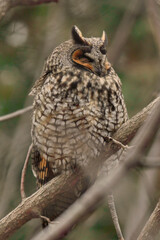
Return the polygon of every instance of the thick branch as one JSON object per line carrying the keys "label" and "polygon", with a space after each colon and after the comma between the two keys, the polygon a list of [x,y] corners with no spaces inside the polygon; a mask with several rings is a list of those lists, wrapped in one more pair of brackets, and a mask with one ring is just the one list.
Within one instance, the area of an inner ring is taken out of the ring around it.
{"label": "thick branch", "polygon": [[76,173],[78,174],[73,174],[70,176],[62,175],[56,178],[55,178],[46,185],[38,190],[38,191],[29,197],[24,200],[19,204],[17,208],[16,208],[0,221],[0,240],[3,240],[8,238],[13,232],[19,228],[28,221],[41,215],[41,210],[54,200],[56,202],[59,195],[66,191],[72,191],[69,189],[73,189],[73,188],[80,176],[80,174]]}
{"label": "thick branch", "polygon": [[2,18],[9,10],[10,9],[16,6],[28,6],[43,4],[53,2],[58,2],[58,0],[0,0],[0,21]]}
{"label": "thick branch", "polygon": [[[64,193],[65,191],[69,192],[74,186],[81,177],[83,177],[81,173],[77,172],[76,174],[72,174],[71,176],[61,175],[51,181],[31,196],[26,199],[15,209],[0,221],[0,239],[4,239],[10,236],[13,232],[19,228],[25,223],[31,219],[40,215],[42,210],[52,202],[57,200],[59,195]],[[147,117],[154,105],[160,102],[160,97],[156,99],[144,109],[121,127],[114,136],[115,139],[125,144],[127,144],[132,139],[136,132],[143,123]],[[109,156],[111,155],[121,147],[112,142],[107,145],[107,149],[105,152],[106,155]],[[111,185],[118,183],[119,179],[117,179],[117,173],[112,175],[112,178],[108,178],[109,184],[107,184],[109,190]],[[123,169],[119,168],[120,174],[118,176],[122,176],[126,171],[126,167],[123,167]],[[100,200],[98,196],[97,200]],[[42,237],[38,239],[43,239]]]}

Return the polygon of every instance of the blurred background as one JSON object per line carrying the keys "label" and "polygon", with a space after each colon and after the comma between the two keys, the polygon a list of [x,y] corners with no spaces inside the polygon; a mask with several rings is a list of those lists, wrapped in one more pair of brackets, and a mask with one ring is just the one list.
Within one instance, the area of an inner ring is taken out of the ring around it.
{"label": "blurred background", "polygon": [[[109,39],[108,52],[109,58],[121,79],[123,91],[130,118],[156,97],[160,88],[160,42],[158,30],[160,11],[160,0],[150,0],[143,1],[137,0],[83,0],[79,1],[71,0],[58,0],[60,2],[31,7],[17,7],[9,11],[0,23],[0,116],[4,115],[24,107],[31,105],[33,100],[28,94],[35,80],[40,76],[43,66],[44,61],[54,48],[62,42],[69,39],[72,25],[77,25],[86,37],[96,36],[97,37],[102,35],[102,30],[106,31]],[[21,202],[19,187],[21,171],[28,148],[31,142],[30,134],[31,116],[31,111],[21,116],[4,122],[0,122],[0,179],[0,217],[4,216]],[[159,174],[159,170],[150,170],[141,172],[135,171],[123,180],[119,187],[115,192],[115,197],[119,216],[123,232],[128,238],[139,231],[138,227],[141,228],[155,205],[159,195],[158,188]],[[117,239],[110,215],[107,205],[105,203],[88,218],[88,219],[73,230],[65,239],[72,240]],[[41,228],[40,224],[40,220],[33,220],[26,224],[9,239],[20,240],[29,239]],[[25,184],[26,192],[28,196],[36,190],[36,185],[29,164]],[[137,218],[141,222],[136,226]]]}

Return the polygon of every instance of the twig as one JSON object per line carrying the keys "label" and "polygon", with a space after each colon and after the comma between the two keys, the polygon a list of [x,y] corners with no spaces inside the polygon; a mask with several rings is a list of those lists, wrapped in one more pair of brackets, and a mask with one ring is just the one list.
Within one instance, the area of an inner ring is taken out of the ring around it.
{"label": "twig", "polygon": [[23,201],[26,197],[26,195],[24,189],[24,184],[26,172],[27,167],[30,155],[33,145],[32,143],[29,147],[26,158],[24,164],[22,171],[21,178],[21,182],[20,187],[21,197]]}
{"label": "twig", "polygon": [[[142,154],[153,139],[159,127],[160,117],[160,102],[159,102],[149,118],[147,120],[133,141],[134,145],[137,146],[133,149],[129,150],[124,163],[120,164],[118,168],[117,168],[108,176],[103,177],[98,181],[79,199],[65,212],[59,217],[56,219],[61,223],[55,228],[48,228],[44,231],[42,231],[35,237],[31,240],[37,240],[41,239],[46,240],[56,240],[66,232],[67,232],[85,216],[95,208],[102,200],[108,192],[116,186],[117,186],[121,179],[126,176],[130,169],[136,166],[139,159],[137,158]],[[137,141],[139,143],[136,145]]]}
{"label": "twig", "polygon": [[29,106],[29,107],[24,108],[16,111],[12,113],[2,116],[0,116],[0,122],[5,121],[10,119],[21,115],[33,109],[33,106]]}
{"label": "twig", "polygon": [[123,237],[119,222],[118,217],[116,210],[114,201],[114,197],[113,194],[108,194],[107,196],[108,204],[110,211],[112,219],[112,220],[114,224],[118,239],[120,240],[124,240],[124,237]]}
{"label": "twig", "polygon": [[125,145],[119,141],[118,141],[112,137],[107,137],[107,138],[117,145],[121,147],[121,148],[125,150],[129,148],[129,146],[127,145]]}
{"label": "twig", "polygon": [[[8,237],[25,223],[34,217],[39,217],[44,208],[45,208],[52,202],[53,205],[58,199],[60,193],[61,195],[63,191],[70,191],[74,188],[73,184],[76,184],[80,177],[82,178],[82,174],[78,172],[76,175],[61,175],[55,178],[45,185],[39,189],[36,193],[31,196],[27,198],[16,208],[6,216],[0,221],[0,239],[5,239]],[[114,134],[114,138],[126,145],[132,139],[136,132],[145,120],[152,108],[160,102],[160,97],[159,97],[156,99],[138,114],[128,121],[128,123],[123,124],[121,128]],[[110,189],[119,183],[121,178],[126,174],[131,166],[128,166],[128,163],[124,163],[121,167],[121,164],[114,172],[110,177],[109,175],[107,182],[106,181],[99,182],[94,194],[98,194],[95,198],[91,195],[88,200],[87,204],[90,204],[84,207],[89,206],[94,203],[95,204],[102,199],[102,195],[107,193]],[[118,146],[110,142],[107,146],[108,152],[106,149],[105,154],[108,156],[110,156],[115,152],[119,150],[119,146]],[[80,210],[81,215],[81,210],[85,211],[83,204],[83,199],[81,199],[81,203],[76,210]],[[55,227],[60,230],[59,228],[62,223],[58,219],[56,220],[61,223]],[[92,189],[89,189],[89,194],[94,192],[93,185]],[[152,130],[150,136],[153,136],[154,131]],[[76,223],[75,219],[75,215],[72,220]],[[147,127],[147,133],[149,130],[149,124]],[[140,140],[145,140],[142,136]],[[102,187],[104,187],[103,191],[101,193]],[[42,237],[37,239],[43,239]],[[155,126],[158,127],[158,124]],[[140,144],[137,146],[141,146]]]}

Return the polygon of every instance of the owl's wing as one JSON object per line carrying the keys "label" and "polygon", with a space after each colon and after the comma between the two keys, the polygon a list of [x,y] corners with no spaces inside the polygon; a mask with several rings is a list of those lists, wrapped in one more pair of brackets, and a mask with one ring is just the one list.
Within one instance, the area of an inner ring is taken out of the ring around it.
{"label": "owl's wing", "polygon": [[34,96],[41,90],[41,89],[49,73],[51,73],[51,71],[46,71],[48,72],[43,72],[43,73],[39,79],[35,81],[35,82],[32,88],[31,89],[30,93],[28,94]]}
{"label": "owl's wing", "polygon": [[34,175],[37,179],[37,184],[38,188],[45,184],[46,183],[53,178],[53,174],[49,166],[49,162],[45,160],[45,159],[41,157],[39,152],[36,147],[33,147],[32,150],[31,159],[32,157],[32,170]]}
{"label": "owl's wing", "polygon": [[35,95],[40,91],[49,73],[53,72],[52,71],[53,66],[50,64],[49,66],[48,64],[47,60],[44,64],[42,72],[40,78],[36,80],[32,88],[31,89],[30,93],[28,94],[33,96]]}

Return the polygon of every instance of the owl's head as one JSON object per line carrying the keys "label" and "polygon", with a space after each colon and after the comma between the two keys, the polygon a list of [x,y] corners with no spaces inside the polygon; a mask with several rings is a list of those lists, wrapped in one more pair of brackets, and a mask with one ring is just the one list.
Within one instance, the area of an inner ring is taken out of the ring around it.
{"label": "owl's head", "polygon": [[109,74],[111,69],[111,64],[108,62],[106,54],[107,53],[106,48],[108,43],[107,38],[105,31],[102,32],[102,37],[98,38],[93,37],[89,38],[85,38],[80,31],[77,26],[73,26],[71,31],[72,39],[64,42],[55,48],[51,55],[50,55],[45,63],[41,76],[35,83],[30,94],[33,95],[40,90],[42,86],[45,81],[47,74],[52,72],[53,73],[61,72],[63,70],[68,69],[73,70],[73,66],[79,68],[83,70],[92,72],[98,76],[102,77]]}
{"label": "owl's head", "polygon": [[107,59],[106,53],[107,53],[106,49],[108,41],[107,40],[107,36],[104,30],[101,37],[99,38],[92,37],[90,38],[85,38],[82,34],[82,33],[78,28],[77,26],[73,26],[72,29],[71,33],[72,39],[65,42],[61,44],[56,48],[48,59],[46,63],[46,67],[45,71],[49,70],[53,70],[53,67],[56,65],[59,69],[63,69],[68,68],[72,69],[73,66],[77,68],[80,68],[86,71],[89,71],[99,76],[104,76],[108,74],[111,68],[111,66]]}
{"label": "owl's head", "polygon": [[73,26],[72,31],[72,42],[73,44],[69,52],[72,63],[76,66],[84,69],[90,71],[99,76],[103,76],[107,74],[111,66],[107,59],[106,54],[107,53],[106,49],[108,41],[107,40],[107,36],[104,30],[101,38],[93,38],[95,37],[87,38],[83,37],[82,33],[78,28],[77,26]]}

